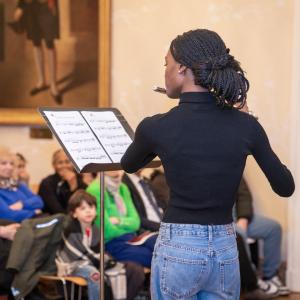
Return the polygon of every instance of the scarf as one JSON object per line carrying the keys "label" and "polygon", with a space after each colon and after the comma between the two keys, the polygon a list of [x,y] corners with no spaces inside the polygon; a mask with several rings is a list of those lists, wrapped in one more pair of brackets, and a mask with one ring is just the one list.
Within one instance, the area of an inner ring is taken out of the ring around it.
{"label": "scarf", "polygon": [[127,210],[124,202],[123,199],[119,193],[119,189],[122,182],[120,177],[116,179],[108,176],[105,176],[105,187],[107,190],[113,197],[118,210],[121,216],[125,216],[127,214]]}
{"label": "scarf", "polygon": [[18,186],[18,181],[14,179],[10,178],[9,179],[5,178],[0,178],[0,189],[7,189],[12,191],[16,191]]}

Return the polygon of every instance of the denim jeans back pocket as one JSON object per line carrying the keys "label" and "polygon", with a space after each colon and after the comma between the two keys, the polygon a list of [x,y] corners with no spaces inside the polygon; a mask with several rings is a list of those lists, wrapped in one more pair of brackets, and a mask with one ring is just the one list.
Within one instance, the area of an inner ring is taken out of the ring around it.
{"label": "denim jeans back pocket", "polygon": [[204,259],[196,260],[197,259],[180,258],[171,256],[163,255],[163,263],[162,270],[160,278],[160,285],[163,293],[172,297],[175,299],[185,299],[192,296],[198,292],[203,286],[205,282],[207,277],[208,261]]}
{"label": "denim jeans back pocket", "polygon": [[220,272],[221,288],[222,292],[223,292],[229,295],[231,295],[234,293],[232,292],[236,290],[237,282],[238,284],[240,280],[239,267],[239,262],[238,255],[237,257],[219,262]]}

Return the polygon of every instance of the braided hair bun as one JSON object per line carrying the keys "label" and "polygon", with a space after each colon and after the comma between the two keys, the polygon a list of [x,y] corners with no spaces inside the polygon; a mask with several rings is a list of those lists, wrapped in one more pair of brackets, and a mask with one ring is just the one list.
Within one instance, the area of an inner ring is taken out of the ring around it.
{"label": "braided hair bun", "polygon": [[225,44],[219,35],[212,31],[205,29],[199,29],[186,32],[178,36],[171,42],[170,51],[176,61],[192,70],[195,78],[195,84],[208,89],[216,98],[219,105],[232,107],[236,104],[240,104],[239,108],[243,106],[246,100],[249,83],[245,76],[240,64],[233,56],[229,54],[230,50],[226,48]]}

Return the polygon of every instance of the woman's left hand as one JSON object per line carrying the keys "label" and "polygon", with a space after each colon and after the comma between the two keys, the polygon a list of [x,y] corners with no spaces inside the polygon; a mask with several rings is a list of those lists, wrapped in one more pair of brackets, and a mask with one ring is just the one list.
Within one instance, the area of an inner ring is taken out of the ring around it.
{"label": "woman's left hand", "polygon": [[110,222],[114,225],[120,224],[120,220],[116,217],[110,217]]}
{"label": "woman's left hand", "polygon": [[24,209],[23,208],[23,204],[22,201],[19,201],[9,206],[11,210],[17,210],[15,211],[20,210]]}

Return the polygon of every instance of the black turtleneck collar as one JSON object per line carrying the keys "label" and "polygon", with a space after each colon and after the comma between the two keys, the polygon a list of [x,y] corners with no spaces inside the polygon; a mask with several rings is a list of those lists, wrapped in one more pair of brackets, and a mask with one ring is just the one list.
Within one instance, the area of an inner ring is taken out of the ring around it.
{"label": "black turtleneck collar", "polygon": [[209,104],[214,104],[212,105],[216,106],[216,99],[211,93],[207,92],[185,92],[180,95],[180,99],[179,104],[186,103],[190,103]]}

